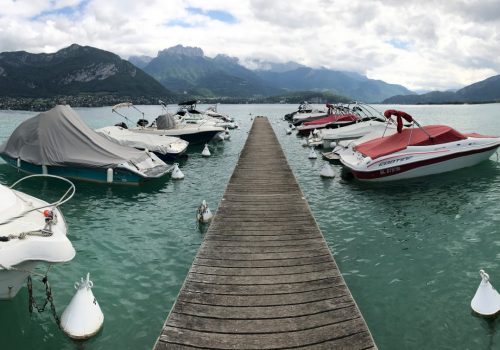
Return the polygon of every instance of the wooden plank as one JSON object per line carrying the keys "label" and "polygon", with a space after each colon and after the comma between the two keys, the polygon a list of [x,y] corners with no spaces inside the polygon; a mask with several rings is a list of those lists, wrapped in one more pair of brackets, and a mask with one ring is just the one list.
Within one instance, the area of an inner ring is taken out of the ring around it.
{"label": "wooden plank", "polygon": [[[244,349],[275,349],[305,346],[312,345],[328,341],[334,343],[336,339],[340,340],[347,336],[354,335],[363,331],[351,332],[351,329],[358,329],[362,328],[364,321],[360,318],[345,321],[311,329],[291,332],[256,334],[252,333],[246,334],[219,333],[201,332],[167,326],[164,332],[160,338],[170,342],[187,345],[204,344],[205,347],[215,349],[239,349],[244,344]],[[368,341],[364,346],[370,346]]]}
{"label": "wooden plank", "polygon": [[266,118],[256,118],[218,209],[155,346],[155,349],[368,349],[376,347],[364,320],[342,277],[293,174],[270,125]]}

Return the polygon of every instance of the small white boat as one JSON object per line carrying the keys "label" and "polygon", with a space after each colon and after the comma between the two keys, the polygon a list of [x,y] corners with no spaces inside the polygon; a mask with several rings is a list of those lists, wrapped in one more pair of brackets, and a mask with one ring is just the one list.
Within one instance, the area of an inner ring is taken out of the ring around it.
{"label": "small white boat", "polygon": [[[471,166],[488,159],[500,146],[500,137],[487,136],[474,133],[464,134],[446,125],[438,125],[420,126],[411,116],[404,112],[392,110],[387,110],[384,114],[388,119],[393,115],[397,117],[397,133],[362,143],[340,154],[340,160],[344,166],[350,170],[354,177],[362,181],[387,181],[411,178],[447,172]],[[402,119],[417,126],[404,129]]]}
{"label": "small white boat", "polygon": [[[73,196],[75,189],[74,185],[69,181],[59,177],[48,175],[32,175],[19,180],[10,187],[0,185],[0,299],[13,299],[24,284],[26,279],[38,264],[45,263],[50,264],[66,262],[72,260],[75,255],[75,250],[67,236],[67,227],[63,215],[57,207],[67,201]],[[42,200],[22,192],[12,189],[20,182],[30,178],[43,176],[57,178],[70,184],[70,188],[59,201],[50,204]]]}
{"label": "small white boat", "polygon": [[178,137],[192,144],[201,143],[205,143],[213,139],[216,135],[225,131],[224,127],[219,126],[214,123],[207,120],[203,121],[199,118],[193,118],[189,123],[185,120],[192,119],[188,112],[186,117],[178,114],[167,113],[164,104],[163,105],[165,112],[159,116],[151,123],[146,119],[144,119],[144,113],[131,103],[125,102],[116,105],[112,107],[112,112],[121,116],[131,123],[129,118],[117,110],[124,108],[132,108],[140,112],[142,116],[137,122],[135,127],[128,127],[129,131],[140,134],[150,134],[164,136]]}
{"label": "small white boat", "polygon": [[387,129],[391,129],[395,131],[395,127],[392,123],[382,122],[378,119],[372,120],[360,121],[354,124],[348,125],[340,128],[332,129],[321,129],[320,134],[324,149],[331,148],[331,143],[340,141],[345,140],[351,140],[360,138],[368,134],[372,133],[376,130],[380,130],[384,131]]}
{"label": "small white boat", "polygon": [[106,138],[121,145],[143,150],[148,150],[158,156],[161,160],[166,161],[176,160],[186,152],[189,142],[185,141],[180,138],[171,136],[154,134],[138,133],[130,131],[126,126],[120,125],[115,125],[97,129],[95,131]]}
{"label": "small white boat", "polygon": [[293,121],[294,122],[300,120],[305,119],[316,116],[322,116],[326,114],[326,112],[315,108],[306,101],[303,101],[303,102],[299,104],[298,110],[288,114],[287,113],[284,117],[285,120]]}

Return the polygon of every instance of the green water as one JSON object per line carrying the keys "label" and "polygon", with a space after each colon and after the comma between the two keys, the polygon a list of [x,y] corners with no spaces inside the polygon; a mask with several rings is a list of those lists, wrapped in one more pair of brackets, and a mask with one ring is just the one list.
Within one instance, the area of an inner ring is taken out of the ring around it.
{"label": "green water", "polygon": [[[243,146],[251,123],[249,114],[269,116],[294,173],[333,252],[340,269],[367,322],[380,349],[500,349],[499,320],[488,321],[470,314],[470,301],[480,281],[478,271],[482,267],[489,272],[494,285],[500,287],[500,166],[495,156],[480,165],[448,174],[386,184],[365,184],[341,179],[323,180],[318,175],[324,160],[307,160],[308,150],[301,147],[299,138],[285,135],[285,125],[279,118],[295,109],[296,105],[220,105],[220,110],[234,116],[243,128],[232,133],[231,141],[212,145],[212,158],[201,158],[201,147],[191,150],[187,161],[182,164],[185,180],[176,182],[167,178],[139,187],[106,186],[76,182],[77,192],[74,199],[62,207],[69,226],[69,236],[78,253],[73,261],[53,268],[49,273],[59,314],[74,294],[73,283],[89,271],[95,286],[93,290],[105,315],[104,329],[95,337],[85,342],[74,342],[60,332],[48,313],[28,315],[27,292],[24,287],[14,300],[0,302],[0,349],[151,349],[180,288],[203,237],[203,231],[195,223],[195,209],[204,198],[215,211]],[[402,106],[424,124],[439,123],[452,125],[461,131],[500,135],[500,104],[467,106]],[[91,127],[105,126],[120,121],[108,108],[76,109]],[[19,123],[35,113],[0,111],[0,142],[6,139]],[[44,198],[55,198],[63,188],[50,181],[27,185],[23,189]],[[0,162],[0,183],[9,184],[22,175]],[[144,107],[147,116],[159,113],[158,107]],[[41,296],[41,284],[36,281],[36,293]]]}

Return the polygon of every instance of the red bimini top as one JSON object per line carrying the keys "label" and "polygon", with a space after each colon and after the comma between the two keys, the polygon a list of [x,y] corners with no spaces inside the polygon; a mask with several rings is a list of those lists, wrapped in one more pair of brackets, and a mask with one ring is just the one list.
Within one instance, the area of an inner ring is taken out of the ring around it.
{"label": "red bimini top", "polygon": [[313,125],[317,125],[330,123],[335,122],[344,122],[355,121],[359,119],[359,117],[353,114],[343,114],[339,115],[329,115],[327,116],[313,121],[305,122],[304,125],[308,126]]}
{"label": "red bimini top", "polygon": [[404,129],[401,133],[397,133],[386,137],[377,138],[355,146],[354,149],[359,152],[374,159],[405,149],[409,146],[422,146],[442,144],[467,139],[465,135],[450,127],[445,125],[430,125],[423,127],[425,131],[433,137],[431,139],[422,129],[418,128]]}

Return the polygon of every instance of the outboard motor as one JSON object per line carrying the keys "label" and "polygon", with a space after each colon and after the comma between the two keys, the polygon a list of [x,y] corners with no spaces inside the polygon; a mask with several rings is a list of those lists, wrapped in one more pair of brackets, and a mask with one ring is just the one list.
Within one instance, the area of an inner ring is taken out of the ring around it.
{"label": "outboard motor", "polygon": [[116,123],[115,126],[120,127],[124,129],[128,129],[128,127],[126,123],[122,122],[118,123]]}
{"label": "outboard motor", "polygon": [[140,127],[145,127],[149,124],[148,120],[144,119],[139,119],[137,122],[137,126]]}

